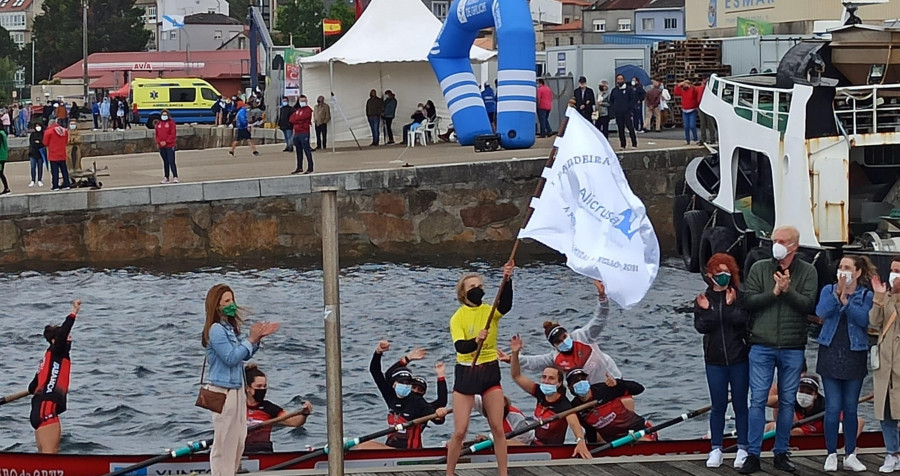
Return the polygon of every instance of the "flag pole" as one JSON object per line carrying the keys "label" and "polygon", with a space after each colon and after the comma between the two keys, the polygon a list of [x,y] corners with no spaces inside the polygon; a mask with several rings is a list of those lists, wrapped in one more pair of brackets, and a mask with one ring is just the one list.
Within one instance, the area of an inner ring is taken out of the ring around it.
{"label": "flag pole", "polygon": [[[496,295],[486,324],[484,329],[488,331],[495,315],[503,289],[507,285],[509,278],[504,275],[501,282]],[[550,168],[555,160],[558,149],[558,147],[553,146],[545,164],[545,168]],[[540,197],[546,180],[543,176],[539,178],[533,197]],[[568,117],[564,115],[558,131],[558,137],[563,137],[568,123]],[[520,244],[520,239],[516,238],[508,262],[514,261],[516,255]],[[532,207],[529,205],[525,218],[520,230],[526,227],[534,211]],[[482,351],[483,341],[477,347],[473,361],[472,367],[477,366],[477,361]],[[570,108],[575,106],[575,99],[570,99],[567,106]]]}

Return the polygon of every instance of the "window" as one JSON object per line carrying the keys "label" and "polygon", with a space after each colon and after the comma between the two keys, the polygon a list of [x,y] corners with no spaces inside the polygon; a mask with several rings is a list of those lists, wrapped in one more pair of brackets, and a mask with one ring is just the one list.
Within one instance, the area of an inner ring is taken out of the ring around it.
{"label": "window", "polygon": [[555,40],[555,46],[559,46],[559,37],[556,37]]}
{"label": "window", "polygon": [[12,41],[16,43],[20,48],[24,46],[25,42],[25,33],[23,32],[13,32],[9,34],[12,40]]}
{"label": "window", "polygon": [[147,23],[157,23],[157,8],[154,4],[153,6],[147,6],[145,10],[145,18]]}
{"label": "window", "polygon": [[678,27],[678,19],[676,18],[666,18],[664,21],[664,28],[667,30],[677,29]]}
{"label": "window", "polygon": [[654,30],[655,28],[655,19],[653,18],[646,18],[642,19],[642,29],[645,30]]}
{"label": "window", "polygon": [[596,32],[605,32],[606,30],[606,20],[600,19],[596,20],[593,20],[593,31]]}
{"label": "window", "polygon": [[632,29],[632,21],[629,19],[619,19],[618,22],[618,31],[622,31],[624,32],[631,31]]}
{"label": "window", "polygon": [[15,7],[19,7],[23,5],[24,1],[25,0],[15,0],[12,6]]}
{"label": "window", "polygon": [[169,39],[172,40],[177,40],[178,36],[177,31],[174,30],[169,32]]}
{"label": "window", "polygon": [[571,19],[567,17],[565,18],[564,19],[564,24],[569,24]]}
{"label": "window", "polygon": [[215,30],[214,33],[214,39],[217,40],[221,40],[223,35],[222,34],[222,30]]}
{"label": "window", "polygon": [[569,37],[569,45],[574,45],[574,39],[573,37]]}
{"label": "window", "polygon": [[447,17],[448,11],[448,1],[433,1],[431,5],[432,13],[439,19],[443,20]]}
{"label": "window", "polygon": [[212,89],[208,88],[201,88],[201,97],[205,100],[210,100],[214,101],[218,99],[218,96]]}
{"label": "window", "polygon": [[170,88],[169,91],[169,102],[178,102],[185,103],[194,102],[196,98],[196,88]]}

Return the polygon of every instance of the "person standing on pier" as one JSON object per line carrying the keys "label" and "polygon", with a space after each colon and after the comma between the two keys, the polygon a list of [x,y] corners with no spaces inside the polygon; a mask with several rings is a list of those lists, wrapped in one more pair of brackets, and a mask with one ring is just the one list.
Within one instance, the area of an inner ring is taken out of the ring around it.
{"label": "person standing on pier", "polygon": [[174,120],[170,115],[166,108],[161,111],[160,119],[155,126],[155,137],[164,166],[164,178],[161,183],[165,184],[169,183],[170,171],[172,176],[172,183],[179,183],[177,168],[175,161],[176,143],[177,135],[176,124]]}
{"label": "person standing on pier", "polygon": [[760,470],[760,457],[765,421],[766,404],[776,368],[778,372],[779,411],[776,426],[776,435],[774,447],[774,466],[780,470],[792,472],[797,471],[788,453],[794,406],[801,375],[807,338],[807,315],[814,313],[817,294],[818,278],[814,267],[797,256],[800,238],[799,230],[792,226],[779,226],[771,234],[773,259],[760,260],[753,264],[747,276],[743,305],[750,312],[749,341],[751,348],[749,353],[750,403],[748,422],[748,457],[740,470],[740,474],[749,474]]}
{"label": "person standing on pier", "polygon": [[725,424],[725,415],[729,401],[729,387],[731,404],[735,415],[738,448],[733,467],[740,469],[747,457],[748,439],[749,347],[746,342],[749,315],[740,304],[740,271],[734,258],[726,253],[715,253],[706,264],[706,280],[709,285],[708,289],[696,297],[694,309],[694,328],[703,335],[703,346],[706,374],[712,408],[709,420],[711,447],[706,466],[712,468],[721,466],[723,459],[723,436]]}
{"label": "person standing on pier", "polygon": [[579,85],[575,92],[576,109],[584,118],[590,122],[592,119],[592,115],[596,101],[593,90],[587,86],[587,79],[583,76],[581,76],[578,81]]}
{"label": "person standing on pier", "polygon": [[38,187],[43,187],[43,177],[44,157],[42,152],[44,148],[43,139],[43,128],[40,122],[34,123],[34,130],[30,133],[29,140],[29,156],[31,177],[31,181],[28,186],[33,188],[36,182]]}
{"label": "person standing on pier", "polygon": [[209,390],[227,395],[221,413],[213,413],[214,443],[210,452],[210,467],[212,476],[234,476],[239,469],[247,434],[246,393],[244,387],[244,371],[243,362],[249,360],[258,350],[262,339],[278,330],[279,323],[257,322],[251,326],[247,337],[242,336],[243,312],[236,304],[233,291],[226,284],[217,284],[210,289],[205,300],[206,317],[201,342],[206,351],[206,360],[209,364],[208,385]]}
{"label": "person standing on pier", "polygon": [[879,421],[883,436],[886,452],[884,463],[878,470],[883,473],[889,473],[900,469],[900,432],[897,427],[900,423],[900,386],[892,386],[893,379],[900,382],[900,331],[900,319],[897,319],[900,308],[900,256],[895,256],[890,263],[890,272],[888,281],[884,284],[877,275],[872,277],[872,286],[874,293],[873,306],[869,313],[869,324],[872,328],[880,329],[877,351],[877,367],[873,372],[873,385],[875,416]]}
{"label": "person standing on pier", "polygon": [[292,139],[293,135],[293,127],[290,121],[290,116],[293,114],[294,108],[290,105],[287,96],[281,100],[281,106],[278,113],[278,117],[276,121],[278,128],[282,131],[285,143],[285,147],[283,152],[293,152],[294,148]]}
{"label": "person standing on pier", "polygon": [[[51,165],[52,185],[51,190],[69,189],[71,185],[67,165],[67,148],[69,137],[67,128],[62,125],[63,120],[59,119],[56,124],[48,127],[43,136],[43,142],[47,149],[47,157]],[[59,179],[62,174],[63,183],[60,186]]]}
{"label": "person standing on pier", "polygon": [[697,121],[700,102],[700,95],[698,89],[689,80],[685,80],[675,87],[674,91],[674,95],[680,97],[681,101],[683,124],[686,145],[690,145],[692,137],[695,142],[698,142],[697,125]]}
{"label": "person standing on pier", "polygon": [[398,104],[396,97],[392,90],[386,90],[383,97],[384,111],[382,118],[385,129],[385,132],[387,140],[385,144],[390,145],[395,143],[392,128],[392,123],[395,117]]}
{"label": "person standing on pier", "polygon": [[5,166],[8,159],[9,150],[8,139],[8,135],[5,130],[0,130],[0,181],[2,181],[3,189],[0,193],[2,195],[11,193],[8,185],[8,181],[5,175]]}
{"label": "person standing on pier", "polygon": [[50,345],[39,365],[39,369],[28,388],[29,393],[33,395],[30,422],[35,431],[36,444],[39,453],[54,454],[58,453],[61,436],[61,427],[59,415],[66,411],[67,393],[69,385],[71,366],[70,354],[71,342],[70,334],[81,305],[81,300],[75,300],[71,311],[61,326],[49,325],[44,328],[43,335]]}
{"label": "person standing on pier", "polygon": [[317,99],[317,102],[314,109],[314,121],[317,140],[316,150],[322,149],[323,150],[327,148],[327,141],[328,125],[331,120],[331,112],[330,107],[325,101],[325,97],[320,95]]}
{"label": "person standing on pier", "polygon": [[368,123],[370,127],[370,131],[372,135],[372,142],[369,146],[378,146],[380,141],[380,120],[384,113],[385,109],[383,100],[377,95],[377,91],[375,89],[371,89],[369,93],[369,97],[366,103],[365,109]]}
{"label": "person standing on pier", "polygon": [[626,139],[625,132],[627,128],[631,140],[633,148],[637,148],[637,140],[635,132],[633,116],[637,103],[635,92],[625,81],[625,77],[621,74],[617,74],[615,80],[615,86],[611,92],[609,98],[609,105],[610,114],[615,117],[621,149],[626,150]]}
{"label": "person standing on pier", "polygon": [[[292,174],[299,174],[303,173],[308,174],[313,173],[314,168],[313,157],[310,141],[310,128],[314,113],[312,108],[308,107],[306,95],[301,95],[298,102],[298,106],[290,116],[289,120],[293,127],[293,138],[296,155],[296,167]],[[302,166],[304,153],[306,155],[308,168],[305,173]]]}
{"label": "person standing on pier", "polygon": [[249,112],[249,105],[245,104],[241,107],[240,107],[235,118],[235,133],[236,135],[229,152],[230,156],[235,156],[235,150],[240,143],[246,141],[249,145],[254,156],[258,156],[259,152],[253,142],[250,130],[248,114]]}
{"label": "person standing on pier", "polygon": [[[454,417],[454,431],[448,446],[446,476],[453,476],[468,429],[470,417],[476,395],[481,395],[485,412],[493,437],[499,476],[507,476],[507,447],[504,430],[504,395],[500,384],[501,380],[497,348],[498,320],[511,310],[513,302],[512,277],[515,265],[512,260],[503,267],[504,278],[498,304],[488,329],[485,328],[493,307],[482,300],[485,294],[483,279],[480,275],[473,273],[464,274],[458,281],[456,287],[456,296],[461,305],[450,319],[450,332],[457,355],[453,395]],[[475,363],[475,355],[480,347],[482,351],[479,356],[479,361]]]}

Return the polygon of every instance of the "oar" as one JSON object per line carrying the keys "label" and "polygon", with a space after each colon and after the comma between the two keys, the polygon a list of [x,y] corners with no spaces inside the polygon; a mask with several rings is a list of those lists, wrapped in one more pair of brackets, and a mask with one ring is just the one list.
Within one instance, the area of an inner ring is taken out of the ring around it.
{"label": "oar", "polygon": [[[793,423],[791,429],[797,428],[809,423],[820,420],[824,417],[825,413],[824,411],[817,413]],[[775,438],[776,434],[776,430],[774,429],[763,433],[763,440]],[[866,402],[874,398],[874,394],[871,393],[858,399],[858,404]],[[729,452],[735,450],[737,447],[737,443],[723,449],[722,452]]]}
{"label": "oar", "polygon": [[[343,449],[348,450],[364,442],[370,441],[395,432],[402,431],[417,425],[426,423],[437,418],[437,413],[424,416],[405,423],[392,426],[374,433],[352,439],[349,439],[344,442]],[[265,468],[265,472],[285,469],[311,459],[327,454],[329,450],[327,446],[318,449],[299,457]],[[448,409],[447,414],[452,413],[453,409]]]}
{"label": "oar", "polygon": [[12,394],[0,398],[0,405],[4,405],[25,397],[31,394],[26,390]]}
{"label": "oar", "polygon": [[[106,474],[103,476],[121,476],[166,460],[188,455],[209,449],[213,443],[213,438],[196,442],[188,442],[186,446],[175,450],[169,450],[165,453],[135,464]],[[299,415],[304,414],[305,409],[290,412],[249,427],[248,432],[261,428],[275,424]]]}
{"label": "oar", "polygon": [[706,406],[689,412],[655,426],[631,433],[625,436],[591,450],[591,454],[597,454],[612,448],[616,448],[630,443],[636,441],[645,436],[653,434],[659,431],[708,412],[712,406]]}
{"label": "oar", "polygon": [[[554,421],[564,418],[571,414],[580,412],[591,408],[597,405],[599,401],[593,400],[565,411],[555,414],[551,417],[533,422],[524,427],[509,432],[505,434],[505,439],[510,439]],[[490,439],[473,444],[461,450],[460,457],[487,449],[493,446],[494,441]],[[447,457],[442,457],[431,464],[443,464],[447,462]]]}

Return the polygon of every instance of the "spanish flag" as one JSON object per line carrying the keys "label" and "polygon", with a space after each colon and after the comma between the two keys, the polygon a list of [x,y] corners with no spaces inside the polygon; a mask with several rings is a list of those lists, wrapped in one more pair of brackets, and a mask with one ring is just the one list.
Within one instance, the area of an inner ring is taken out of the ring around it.
{"label": "spanish flag", "polygon": [[323,32],[325,36],[339,35],[342,31],[341,24],[340,20],[332,19],[323,19]]}

